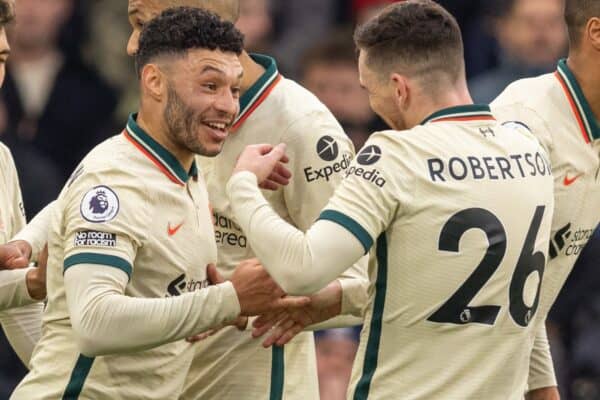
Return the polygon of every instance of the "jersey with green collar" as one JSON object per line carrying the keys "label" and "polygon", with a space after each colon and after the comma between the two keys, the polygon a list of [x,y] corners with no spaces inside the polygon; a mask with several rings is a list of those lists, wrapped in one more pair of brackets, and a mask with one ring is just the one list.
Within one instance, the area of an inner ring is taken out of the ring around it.
{"label": "jersey with green collar", "polygon": [[25,226],[26,222],[23,204],[18,177],[14,162],[9,149],[4,144],[0,143],[0,180],[3,189],[0,193],[0,244],[6,243],[9,240],[21,229]]}
{"label": "jersey with green collar", "polygon": [[91,358],[79,353],[77,342],[69,317],[63,276],[64,270],[80,264],[102,265],[109,269],[118,268],[130,276],[125,292],[126,296],[144,298],[164,298],[198,290],[208,285],[205,268],[208,263],[216,263],[216,251],[206,188],[194,164],[189,172],[184,170],[175,157],[138,126],[132,115],[124,132],[100,144],[87,155],[61,192],[52,215],[49,248],[50,257],[47,270],[48,303],[43,320],[43,334],[31,360],[31,371],[13,394],[13,399],[142,399],[174,399],[179,396],[193,356],[189,343],[182,340],[144,351]]}
{"label": "jersey with green collar", "polygon": [[537,316],[540,283],[545,280],[544,270],[553,204],[551,172],[545,152],[528,130],[518,123],[502,126],[493,117],[488,107],[471,105],[442,110],[432,115],[421,125],[407,131],[387,131],[373,134],[348,169],[346,178],[319,218],[339,223],[354,234],[372,256],[369,272],[371,283],[370,300],[347,398],[355,400],[372,400],[401,398],[406,400],[457,399],[521,400],[525,389],[531,340],[540,322]]}
{"label": "jersey with green collar", "polygon": [[579,254],[600,222],[600,127],[576,79],[565,60],[561,60],[555,73],[518,81],[510,85],[492,104],[495,113],[504,121],[516,118],[530,126],[533,132],[548,151],[554,175],[554,184],[555,208],[552,225],[548,283],[544,288],[545,293],[543,308],[544,312],[548,312],[575,263]]}
{"label": "jersey with green collar", "polygon": [[[234,219],[225,188],[239,154],[247,145],[262,143],[277,144],[285,142],[290,160],[288,167],[293,175],[290,185],[276,191],[264,191],[266,198],[279,215],[300,229],[308,229],[332,194],[354,154],[353,145],[331,113],[316,97],[296,83],[283,77],[278,71],[274,59],[264,56],[252,55],[253,59],[265,68],[265,73],[241,98],[241,111],[220,155],[212,159],[201,159],[199,163],[205,176],[214,217],[218,254],[218,269],[225,276],[229,276],[238,263],[254,256],[245,235]],[[235,328],[227,328],[208,339],[195,345],[196,354],[183,398],[231,400],[245,398],[258,400],[279,399],[319,399],[313,332],[300,333],[286,348],[263,349],[259,340],[252,339],[250,331],[240,332]]]}

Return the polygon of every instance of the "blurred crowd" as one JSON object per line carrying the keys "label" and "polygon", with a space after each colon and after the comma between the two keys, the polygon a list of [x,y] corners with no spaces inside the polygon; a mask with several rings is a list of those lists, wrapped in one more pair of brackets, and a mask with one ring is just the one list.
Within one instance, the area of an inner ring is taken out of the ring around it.
{"label": "blurred crowd", "polygon": [[[130,30],[127,18],[127,6],[125,0],[17,0],[17,22],[8,30],[12,51],[8,62],[6,83],[0,92],[0,139],[12,149],[20,176],[27,214],[32,216],[55,197],[78,162],[93,146],[122,129],[129,111],[135,109],[137,84],[132,60],[127,57],[125,49]],[[360,87],[352,38],[353,28],[393,0],[242,0],[241,17],[237,25],[246,35],[246,48],[250,51],[273,55],[284,75],[298,81],[314,93],[332,110],[358,149],[372,132],[386,127],[371,111],[367,95]],[[562,0],[439,0],[457,18],[463,32],[470,89],[476,103],[488,103],[512,81],[553,71],[559,58],[566,54],[567,37],[562,16]],[[600,349],[597,343],[600,336],[600,275],[592,269],[600,264],[600,230],[584,252],[551,315],[549,325],[556,366],[565,399],[600,399]],[[360,329],[335,330],[316,333],[322,400],[344,399]],[[0,348],[0,398],[6,398],[25,371],[5,341]]]}

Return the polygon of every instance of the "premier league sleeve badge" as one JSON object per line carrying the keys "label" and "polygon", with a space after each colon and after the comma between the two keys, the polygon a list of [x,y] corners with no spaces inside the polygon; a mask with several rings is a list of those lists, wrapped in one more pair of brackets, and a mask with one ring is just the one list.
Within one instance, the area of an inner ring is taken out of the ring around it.
{"label": "premier league sleeve badge", "polygon": [[113,190],[106,186],[100,185],[102,186],[96,186],[85,194],[80,205],[80,211],[83,218],[89,222],[96,223],[101,223],[110,221],[116,217],[119,211],[119,198]]}

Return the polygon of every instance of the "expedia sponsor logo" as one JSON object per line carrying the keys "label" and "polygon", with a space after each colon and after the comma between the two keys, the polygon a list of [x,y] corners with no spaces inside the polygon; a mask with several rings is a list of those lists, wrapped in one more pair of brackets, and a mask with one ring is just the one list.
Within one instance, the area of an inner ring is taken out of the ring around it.
{"label": "expedia sponsor logo", "polygon": [[569,223],[557,231],[553,237],[550,243],[549,255],[551,260],[562,254],[569,256],[578,256],[594,233],[594,229],[590,229],[580,228],[576,230],[571,229],[571,223]]}
{"label": "expedia sponsor logo", "polygon": [[189,292],[200,290],[209,286],[210,282],[208,280],[198,281],[193,279],[189,280],[186,279],[186,275],[182,274],[175,279],[168,285],[167,289],[168,295],[167,293],[166,297],[174,296],[172,297],[178,296],[184,293]]}
{"label": "expedia sponsor logo", "polygon": [[349,154],[343,154],[342,160],[326,166],[322,168],[318,169],[312,167],[308,167],[303,170],[306,178],[307,182],[313,182],[322,179],[329,181],[331,176],[336,173],[338,173],[347,169],[352,159]]}
{"label": "expedia sponsor logo", "polygon": [[231,246],[243,248],[247,248],[247,238],[243,233],[241,227],[229,218],[226,217],[216,212],[213,212],[215,227],[215,238],[218,246]]}
{"label": "expedia sponsor logo", "polygon": [[335,160],[338,157],[339,151],[338,145],[334,138],[330,136],[324,136],[320,138],[317,144],[317,152],[320,158],[327,162]]}
{"label": "expedia sponsor logo", "polygon": [[346,177],[355,176],[363,179],[367,181],[372,183],[381,188],[387,183],[386,179],[382,177],[379,171],[375,168],[370,169],[361,167],[351,166],[346,173]]}
{"label": "expedia sponsor logo", "polygon": [[378,146],[374,145],[371,145],[366,147],[358,154],[357,159],[357,163],[361,165],[372,165],[377,162],[381,158],[382,152]]}
{"label": "expedia sponsor logo", "polygon": [[116,234],[107,232],[86,230],[77,232],[74,241],[74,245],[78,247],[86,246],[95,247],[116,247],[117,241]]}

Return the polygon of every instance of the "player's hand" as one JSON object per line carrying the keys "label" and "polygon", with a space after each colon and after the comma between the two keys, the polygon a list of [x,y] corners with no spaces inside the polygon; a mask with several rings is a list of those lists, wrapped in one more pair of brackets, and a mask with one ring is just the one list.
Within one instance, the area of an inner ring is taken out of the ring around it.
{"label": "player's hand", "polygon": [[253,337],[258,338],[269,332],[268,336],[263,342],[263,347],[269,347],[273,345],[283,346],[293,339],[297,334],[303,331],[306,327],[329,319],[339,315],[341,311],[342,293],[342,288],[338,281],[336,280],[317,293],[311,296],[311,300],[310,304],[300,308],[275,311],[261,315],[253,323]]}
{"label": "player's hand", "polygon": [[29,264],[32,251],[31,246],[25,241],[13,241],[0,246],[0,270],[5,269],[15,269],[26,268]]}
{"label": "player's hand", "polygon": [[528,392],[526,396],[526,400],[560,400],[560,395],[557,387],[545,387],[547,388],[542,388],[534,390]]}
{"label": "player's hand", "polygon": [[26,275],[26,283],[29,294],[33,299],[40,301],[44,300],[47,296],[46,285],[46,276],[48,253],[47,244],[39,255],[37,268],[34,268],[28,271]]}
{"label": "player's hand", "polygon": [[284,152],[286,147],[283,143],[276,146],[265,144],[250,145],[246,147],[239,157],[233,173],[244,171],[249,171],[256,175],[259,186],[264,189],[275,190],[281,185],[288,185],[291,174],[284,164],[290,161]]}
{"label": "player's hand", "polygon": [[206,339],[214,335],[220,331],[224,328],[230,326],[234,326],[240,331],[245,331],[247,327],[248,321],[248,317],[244,316],[239,316],[234,321],[228,324],[225,324],[221,326],[191,337],[187,338],[186,337],[186,341],[190,343],[195,343]]}
{"label": "player's hand", "polygon": [[257,259],[249,259],[241,262],[236,268],[230,280],[235,288],[241,308],[241,315],[249,316],[263,314],[272,311],[285,308],[294,309],[308,305],[310,302],[310,297],[305,297],[287,296],[279,286],[270,276]]}

